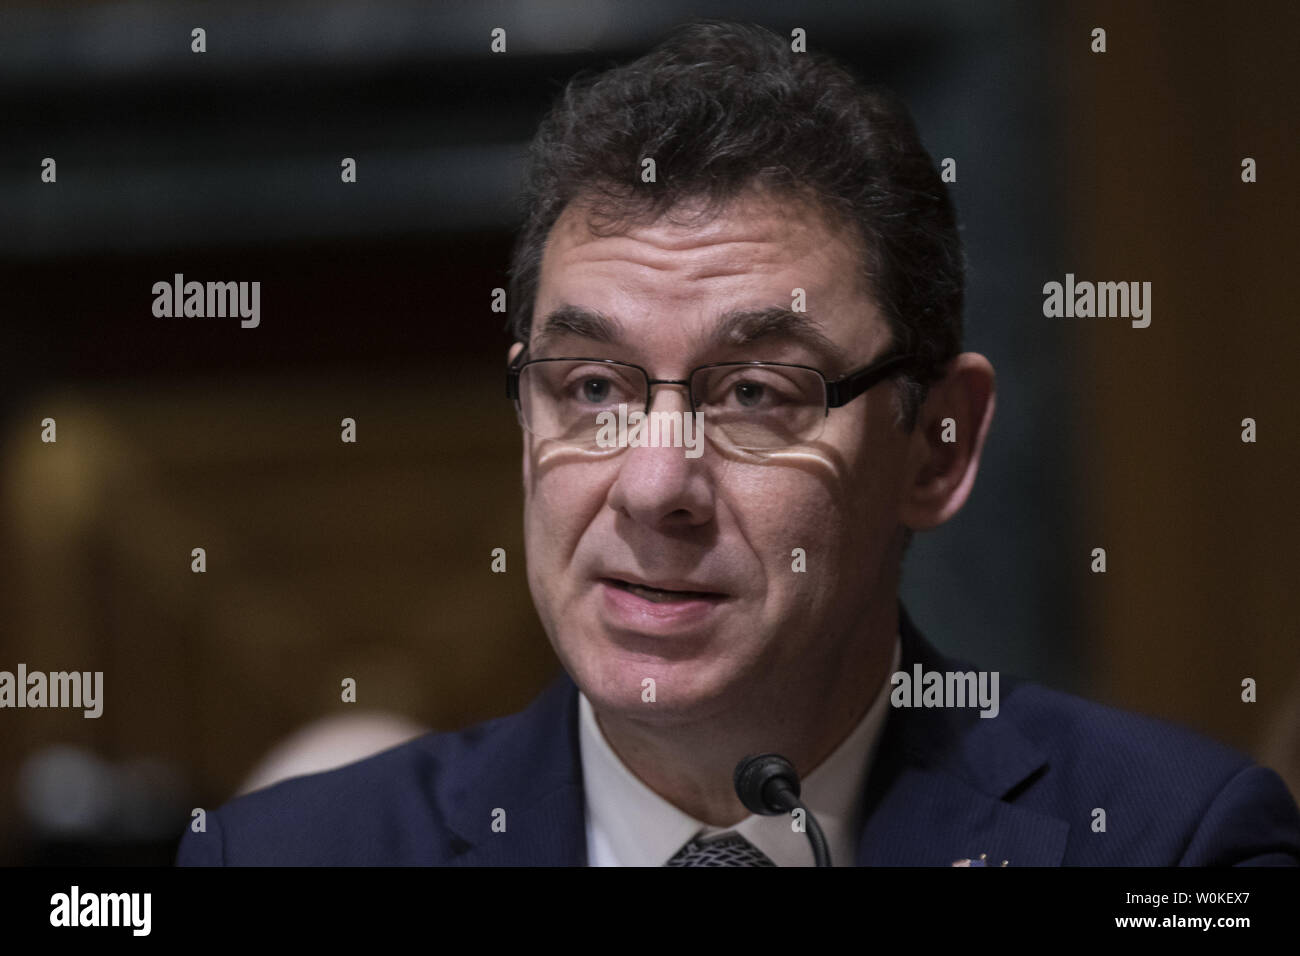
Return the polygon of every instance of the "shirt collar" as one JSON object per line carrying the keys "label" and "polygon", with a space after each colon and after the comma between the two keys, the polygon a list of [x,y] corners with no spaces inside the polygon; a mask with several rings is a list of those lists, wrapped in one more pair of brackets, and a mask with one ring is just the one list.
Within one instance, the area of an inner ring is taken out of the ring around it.
{"label": "shirt collar", "polygon": [[[738,832],[780,866],[809,866],[814,862],[807,834],[794,832],[786,815],[766,816],[753,813],[732,827],[715,827],[701,822],[658,795],[631,772],[606,741],[587,697],[579,691],[579,739],[586,810],[588,854],[591,865],[661,866],[695,835],[707,837],[726,832]],[[891,684],[888,676],[898,669],[902,646],[896,637],[892,662],[872,705],[842,743],[819,766],[801,779],[801,798],[822,827],[835,865],[852,865],[862,824],[863,798],[867,777],[886,714]]]}

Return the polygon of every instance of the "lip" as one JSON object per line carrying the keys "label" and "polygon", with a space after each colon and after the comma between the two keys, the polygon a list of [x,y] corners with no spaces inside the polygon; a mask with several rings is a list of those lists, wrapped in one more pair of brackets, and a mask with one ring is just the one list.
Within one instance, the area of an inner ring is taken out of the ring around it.
{"label": "lip", "polygon": [[725,598],[727,594],[710,586],[680,579],[666,579],[648,580],[636,575],[616,573],[598,575],[600,582],[613,584],[624,583],[649,588],[687,593],[697,595],[703,598]]}
{"label": "lip", "polygon": [[[726,594],[706,590],[684,582],[648,583],[636,577],[620,576],[599,578],[601,612],[606,624],[616,630],[662,636],[668,636],[699,630],[710,625],[729,600]],[[660,602],[649,600],[619,586],[619,582],[683,592],[678,599]]]}

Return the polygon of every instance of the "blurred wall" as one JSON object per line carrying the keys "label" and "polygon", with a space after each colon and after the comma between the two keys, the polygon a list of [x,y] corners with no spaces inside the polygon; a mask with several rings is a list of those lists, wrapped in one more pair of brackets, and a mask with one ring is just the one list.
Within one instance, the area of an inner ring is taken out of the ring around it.
{"label": "blurred wall", "polygon": [[[1073,562],[1091,638],[1084,646],[1095,696],[1191,725],[1258,754],[1269,735],[1295,723],[1287,698],[1300,692],[1300,533],[1294,490],[1300,467],[1295,388],[1300,332],[1294,320],[1297,195],[1295,36],[1300,35],[1300,8],[1293,4],[1191,4],[1172,6],[1114,3],[1071,14],[1071,31],[1078,37],[1099,24],[1109,27],[1109,51],[1097,57],[1076,41],[1061,59],[1069,84],[1070,135],[1060,158],[1070,188],[1068,213],[1072,250],[1055,275],[1152,281],[1152,326],[1138,331],[1117,320],[1078,320],[1070,329],[1075,384],[1072,395],[1083,450],[1081,551]],[[1104,577],[1087,573],[1087,551],[1106,546],[1110,565]],[[1242,703],[1242,679],[1258,681],[1258,703]],[[1242,443],[1242,420],[1258,422],[1258,442]],[[1258,182],[1242,182],[1242,159],[1257,161]],[[1300,793],[1294,766],[1282,768]]]}

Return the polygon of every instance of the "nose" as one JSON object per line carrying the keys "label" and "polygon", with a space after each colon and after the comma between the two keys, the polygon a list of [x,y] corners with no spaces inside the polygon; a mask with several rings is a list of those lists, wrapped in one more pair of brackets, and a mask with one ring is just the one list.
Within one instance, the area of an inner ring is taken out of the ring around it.
{"label": "nose", "polygon": [[[686,386],[660,384],[654,386],[643,434],[647,441],[652,433],[650,415],[660,413],[659,425],[665,425],[664,414],[675,418],[673,432],[663,426],[659,430],[661,446],[630,446],[621,453],[618,473],[607,500],[610,507],[646,527],[662,530],[683,529],[707,524],[714,518],[715,494],[710,468],[705,463],[709,452],[692,419],[690,426],[704,453],[691,459],[681,437],[691,410]],[[678,438],[677,444],[669,444],[674,433]]]}

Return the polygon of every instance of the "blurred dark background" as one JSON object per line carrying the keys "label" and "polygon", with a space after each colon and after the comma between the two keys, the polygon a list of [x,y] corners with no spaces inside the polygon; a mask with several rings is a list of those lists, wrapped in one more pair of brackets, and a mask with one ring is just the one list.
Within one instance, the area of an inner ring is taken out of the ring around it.
{"label": "blurred dark background", "polygon": [[[917,539],[906,562],[903,600],[938,646],[992,668],[1193,726],[1276,765],[1296,790],[1300,681],[1294,360],[1300,341],[1293,314],[1296,203],[1294,5],[897,2],[384,3],[11,3],[0,12],[0,670],[103,670],[104,716],[90,721],[74,710],[0,710],[0,862],[169,862],[190,812],[295,768],[287,751],[336,762],[427,728],[449,729],[521,708],[559,667],[533,612],[524,575],[518,429],[503,393],[504,317],[490,310],[492,289],[505,286],[524,148],[547,105],[575,70],[635,58],[682,19],[712,15],[807,31],[808,43],[905,96],[934,160],[957,159],[954,193],[970,260],[966,348],[987,354],[999,372],[997,411],[974,497],[956,520]],[[236,319],[155,319],[151,286],[177,273],[189,279],[261,281],[261,327],[245,331]],[[1042,284],[1077,278],[1152,281],[1153,323],[1141,331],[1121,319],[1044,319]],[[1259,680],[1259,703],[1240,702],[1241,678]],[[1091,548],[1107,548],[1108,573],[1090,573]],[[1240,182],[1242,157],[1258,160],[1259,183]],[[1245,416],[1259,420],[1258,444],[1239,441]],[[357,444],[339,442],[341,418],[357,420]],[[357,679],[357,704],[340,703],[340,680]],[[490,573],[494,547],[507,549],[508,574]],[[1108,52],[1090,53],[1091,29],[1106,28]],[[342,158],[356,158],[358,182],[340,183]],[[43,158],[57,159],[57,185],[40,182]],[[40,442],[44,417],[57,419],[58,443]],[[207,573],[190,572],[193,547],[207,549]],[[206,29],[207,53],[190,52],[192,28]],[[507,52],[489,51],[495,27],[506,29]]]}

